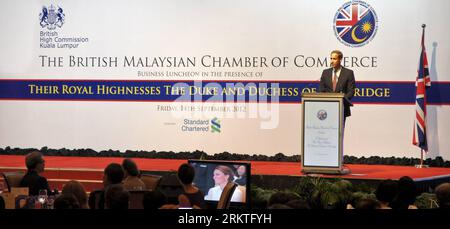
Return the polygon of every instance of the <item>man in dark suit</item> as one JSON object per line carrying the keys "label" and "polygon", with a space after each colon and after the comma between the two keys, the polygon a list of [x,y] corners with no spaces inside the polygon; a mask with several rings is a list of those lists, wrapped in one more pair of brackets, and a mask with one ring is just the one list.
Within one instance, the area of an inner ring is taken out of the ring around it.
{"label": "man in dark suit", "polygon": [[324,70],[321,77],[319,89],[319,92],[344,93],[345,97],[348,101],[344,103],[344,125],[346,117],[351,116],[350,107],[350,101],[353,97],[355,90],[355,79],[353,71],[342,66],[341,63],[343,56],[342,52],[338,50],[331,51],[331,68]]}
{"label": "man in dark suit", "polygon": [[37,151],[35,151],[28,154],[25,159],[27,169],[27,173],[25,175],[22,179],[20,185],[22,187],[29,187],[29,195],[35,196],[39,194],[39,190],[47,190],[47,195],[52,195],[47,179],[45,177],[38,175],[43,172],[45,167],[45,162],[41,153]]}

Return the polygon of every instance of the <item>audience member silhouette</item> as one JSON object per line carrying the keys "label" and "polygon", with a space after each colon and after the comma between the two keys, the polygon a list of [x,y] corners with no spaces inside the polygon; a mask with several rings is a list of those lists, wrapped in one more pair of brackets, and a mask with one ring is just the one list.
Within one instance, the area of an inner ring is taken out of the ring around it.
{"label": "audience member silhouette", "polygon": [[379,184],[375,193],[380,205],[380,209],[391,209],[390,205],[396,196],[398,191],[398,186],[397,182],[389,179],[383,181]]}
{"label": "audience member silhouette", "polygon": [[439,206],[439,208],[446,209],[450,209],[450,183],[444,183],[436,187],[435,192],[436,196]]}
{"label": "audience member silhouette", "polygon": [[195,186],[194,186],[192,182],[193,182],[195,175],[195,170],[192,166],[192,165],[185,163],[180,166],[178,170],[178,178],[180,181],[183,187],[184,191],[183,195],[187,197],[192,206],[196,206],[203,209],[207,206],[206,205],[204,198],[204,193]]}
{"label": "audience member silhouette", "polygon": [[124,188],[122,184],[111,184],[106,188],[105,193],[105,205],[106,209],[128,209],[129,207],[129,203],[130,195],[128,191]]}
{"label": "audience member silhouette", "polygon": [[47,194],[50,195],[52,194],[48,182],[46,178],[39,175],[44,172],[45,166],[45,161],[42,154],[38,151],[34,151],[26,155],[25,159],[25,163],[27,168],[27,172],[22,179],[20,183],[20,187],[29,187],[29,195],[35,196],[39,194],[39,190],[43,190],[43,189],[47,190]]}
{"label": "audience member silhouette", "polygon": [[62,192],[62,195],[68,194],[72,194],[77,200],[79,204],[81,209],[88,209],[88,197],[84,187],[81,183],[75,180],[71,180],[63,186]]}
{"label": "audience member silhouette", "polygon": [[140,172],[136,164],[133,160],[129,159],[124,159],[122,163],[122,166],[124,170],[125,179],[123,181],[124,188],[130,191],[139,190],[144,190],[147,188],[146,187],[143,181],[139,178]]}
{"label": "audience member silhouette", "polygon": [[80,205],[76,197],[72,194],[71,194],[65,193],[67,194],[62,194],[55,199],[54,204],[54,209],[80,209]]}
{"label": "audience member silhouette", "polygon": [[89,207],[92,209],[96,209],[96,198],[98,198],[99,198],[98,203],[98,209],[104,209],[105,205],[105,191],[109,185],[120,184],[121,186],[121,183],[124,177],[124,173],[123,169],[121,165],[116,163],[111,163],[105,168],[103,178],[103,189],[99,190],[100,192],[98,196],[97,197],[95,196],[95,192],[91,192],[90,196],[89,197]]}
{"label": "audience member silhouette", "polygon": [[417,195],[416,190],[416,185],[412,178],[407,176],[404,176],[399,179],[398,184],[398,191],[397,195],[392,202],[391,207],[394,209],[417,209],[417,208],[414,204]]}

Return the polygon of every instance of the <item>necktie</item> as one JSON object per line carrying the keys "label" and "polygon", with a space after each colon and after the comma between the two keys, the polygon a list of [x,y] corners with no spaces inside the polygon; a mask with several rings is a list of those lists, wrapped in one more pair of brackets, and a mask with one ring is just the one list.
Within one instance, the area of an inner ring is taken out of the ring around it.
{"label": "necktie", "polygon": [[337,76],[336,71],[333,71],[334,75],[333,73],[332,85],[333,83],[333,93],[336,89],[337,81]]}

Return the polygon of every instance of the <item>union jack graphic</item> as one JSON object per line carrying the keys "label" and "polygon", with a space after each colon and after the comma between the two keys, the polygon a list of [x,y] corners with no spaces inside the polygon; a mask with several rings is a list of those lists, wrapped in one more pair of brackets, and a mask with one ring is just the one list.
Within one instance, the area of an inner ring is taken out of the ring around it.
{"label": "union jack graphic", "polygon": [[361,8],[362,12],[360,13],[359,7],[359,3],[352,3],[350,9],[341,9],[339,13],[340,13],[342,17],[338,17],[336,21],[336,27],[342,27],[342,29],[339,33],[339,36],[342,37],[342,35],[346,33],[364,17],[370,12],[368,8]]}
{"label": "union jack graphic", "polygon": [[421,148],[426,152],[428,151],[426,132],[426,91],[431,85],[429,74],[428,63],[424,43],[424,37],[425,27],[423,24],[423,30],[421,44],[421,53],[419,63],[418,71],[418,75],[416,79],[416,108],[413,135],[413,144]]}

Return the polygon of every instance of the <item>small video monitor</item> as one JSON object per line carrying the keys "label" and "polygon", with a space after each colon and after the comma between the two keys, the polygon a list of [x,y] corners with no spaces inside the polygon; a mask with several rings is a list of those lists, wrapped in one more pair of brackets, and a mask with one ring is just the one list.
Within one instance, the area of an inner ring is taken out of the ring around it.
{"label": "small video monitor", "polygon": [[188,163],[194,167],[195,171],[195,175],[193,183],[205,194],[204,201],[211,203],[217,203],[219,200],[223,189],[228,182],[233,182],[238,185],[232,195],[230,205],[233,206],[249,206],[250,188],[250,178],[251,164],[244,162],[218,161],[206,160],[188,160]]}

